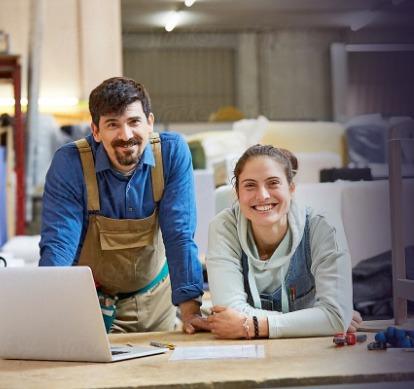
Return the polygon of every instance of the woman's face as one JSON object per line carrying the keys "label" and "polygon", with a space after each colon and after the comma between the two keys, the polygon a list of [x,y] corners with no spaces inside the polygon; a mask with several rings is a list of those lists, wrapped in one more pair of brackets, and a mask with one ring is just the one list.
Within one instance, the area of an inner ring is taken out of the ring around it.
{"label": "woman's face", "polygon": [[238,196],[241,210],[245,217],[250,220],[253,226],[269,227],[281,222],[285,222],[294,189],[294,184],[289,185],[282,165],[271,158],[266,156],[251,157],[245,164],[243,169],[239,176]]}

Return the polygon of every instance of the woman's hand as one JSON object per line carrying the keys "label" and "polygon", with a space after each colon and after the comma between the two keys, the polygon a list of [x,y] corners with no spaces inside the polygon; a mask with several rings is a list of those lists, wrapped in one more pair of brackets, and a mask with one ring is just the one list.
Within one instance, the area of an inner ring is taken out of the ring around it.
{"label": "woman's hand", "polygon": [[246,332],[243,325],[246,319],[246,316],[233,309],[220,306],[212,306],[212,314],[207,319],[210,325],[210,329],[213,334],[220,338],[227,339],[237,339],[246,337]]}
{"label": "woman's hand", "polygon": [[359,312],[357,311],[353,311],[353,315],[351,323],[347,331],[348,332],[355,333],[361,325],[363,321],[361,316]]}

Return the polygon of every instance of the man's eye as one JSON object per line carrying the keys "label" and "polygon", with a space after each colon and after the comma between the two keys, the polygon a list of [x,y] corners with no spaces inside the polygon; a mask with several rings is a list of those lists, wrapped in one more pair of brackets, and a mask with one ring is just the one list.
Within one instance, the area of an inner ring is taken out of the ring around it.
{"label": "man's eye", "polygon": [[273,187],[279,185],[279,181],[278,181],[274,180],[276,181],[271,181],[270,180],[269,185]]}

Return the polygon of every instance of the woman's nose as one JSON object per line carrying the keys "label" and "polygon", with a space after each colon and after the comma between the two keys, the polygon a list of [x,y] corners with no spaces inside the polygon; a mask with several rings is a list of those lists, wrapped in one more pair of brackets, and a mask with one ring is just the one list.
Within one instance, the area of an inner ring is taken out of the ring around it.
{"label": "woman's nose", "polygon": [[270,197],[269,193],[266,187],[262,186],[264,187],[259,187],[257,193],[257,197],[260,199],[266,199]]}

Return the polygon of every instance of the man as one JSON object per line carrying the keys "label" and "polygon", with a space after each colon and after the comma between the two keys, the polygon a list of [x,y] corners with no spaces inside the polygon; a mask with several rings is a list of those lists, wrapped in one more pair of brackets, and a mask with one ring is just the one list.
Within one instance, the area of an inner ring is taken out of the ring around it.
{"label": "man", "polygon": [[56,152],[46,178],[43,202],[42,226],[40,248],[40,266],[58,266],[87,265],[91,267],[102,304],[117,308],[115,320],[105,323],[112,332],[160,331],[173,329],[175,320],[175,305],[180,307],[183,330],[188,334],[200,329],[207,329],[206,321],[199,315],[202,290],[202,274],[197,255],[197,248],[193,239],[196,221],[191,155],[182,137],[174,133],[153,134],[154,119],[148,93],[142,85],[129,78],[115,77],[103,82],[90,93],[89,106],[92,119],[92,134],[82,140],[65,145]]}

